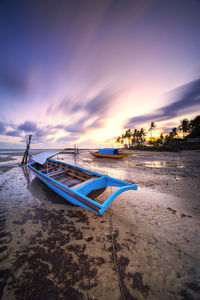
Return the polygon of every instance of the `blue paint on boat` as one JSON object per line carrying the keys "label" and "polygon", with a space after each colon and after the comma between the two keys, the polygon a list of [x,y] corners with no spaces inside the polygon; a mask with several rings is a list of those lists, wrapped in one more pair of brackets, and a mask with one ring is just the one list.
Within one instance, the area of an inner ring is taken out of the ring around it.
{"label": "blue paint on boat", "polygon": [[[41,172],[34,167],[35,161],[33,161],[27,164],[28,166],[40,180],[41,180],[49,187],[58,194],[73,204],[84,207],[97,213],[101,215],[109,206],[113,202],[117,196],[126,191],[131,190],[137,190],[137,185],[124,181],[113,178],[109,176],[100,174],[86,169],[61,162],[53,159],[49,159],[49,162],[73,168],[74,169],[86,172],[95,176],[95,179],[86,180],[83,184],[75,186],[75,188],[71,188],[52,178],[48,176],[52,171],[50,169],[48,173],[45,169]],[[93,200],[87,196],[90,192],[108,187],[108,186],[119,187],[112,195],[107,198],[103,204],[98,203],[98,202]]]}
{"label": "blue paint on boat", "polygon": [[103,149],[98,149],[98,153],[101,154],[113,155],[114,154],[119,154],[119,153],[118,149],[110,148],[101,148]]}

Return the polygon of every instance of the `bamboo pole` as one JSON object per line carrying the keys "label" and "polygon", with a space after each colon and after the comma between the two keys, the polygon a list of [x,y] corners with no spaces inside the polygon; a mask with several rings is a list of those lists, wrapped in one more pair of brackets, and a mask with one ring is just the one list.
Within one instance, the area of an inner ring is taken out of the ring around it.
{"label": "bamboo pole", "polygon": [[27,146],[25,151],[23,157],[21,164],[22,165],[26,164],[24,165],[28,164],[27,163],[29,152],[30,146],[32,135],[29,135],[29,136],[26,142],[27,142]]}

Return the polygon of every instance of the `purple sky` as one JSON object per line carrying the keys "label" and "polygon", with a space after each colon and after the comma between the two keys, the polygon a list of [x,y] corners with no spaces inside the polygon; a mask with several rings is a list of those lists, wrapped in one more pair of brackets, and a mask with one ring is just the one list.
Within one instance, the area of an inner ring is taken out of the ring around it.
{"label": "purple sky", "polygon": [[149,122],[155,121],[158,128],[167,128],[177,126],[183,117],[191,118],[200,113],[200,1],[194,0],[148,0],[127,0],[55,1],[15,1],[3,0],[0,4],[0,148],[24,148],[25,135],[33,133],[33,148],[61,148],[76,145],[89,147],[111,145],[113,137],[121,134],[124,129],[147,127]]}

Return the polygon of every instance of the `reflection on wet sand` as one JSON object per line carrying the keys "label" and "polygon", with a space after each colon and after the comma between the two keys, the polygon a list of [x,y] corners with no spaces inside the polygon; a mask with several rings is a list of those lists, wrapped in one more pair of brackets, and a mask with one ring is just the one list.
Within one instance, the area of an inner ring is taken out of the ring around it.
{"label": "reflection on wet sand", "polygon": [[30,182],[30,171],[27,166],[23,165],[22,168],[25,179],[26,177],[27,183],[27,188],[29,186]]}
{"label": "reflection on wet sand", "polygon": [[28,187],[29,190],[35,198],[36,197],[42,204],[44,201],[48,201],[53,203],[71,205],[71,204],[52,190],[45,185],[42,181],[35,177],[31,182]]}

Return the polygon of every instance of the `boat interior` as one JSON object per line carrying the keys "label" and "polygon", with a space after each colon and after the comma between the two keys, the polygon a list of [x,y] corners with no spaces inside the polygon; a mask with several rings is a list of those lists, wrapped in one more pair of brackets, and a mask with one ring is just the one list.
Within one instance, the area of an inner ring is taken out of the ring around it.
{"label": "boat interior", "polygon": [[[102,214],[114,200],[118,195],[128,190],[137,190],[137,186],[127,182],[104,175],[93,173],[89,171],[51,159],[49,159],[43,165],[34,161],[31,162],[29,166],[32,170],[35,170],[37,176],[48,185],[53,187],[57,189],[56,192],[63,193],[62,196],[67,199],[67,195],[71,197],[69,201],[75,204],[77,204],[90,209],[100,214]],[[111,194],[105,201],[102,196],[96,200],[97,197],[105,191],[107,187],[118,187],[118,189],[111,193]],[[40,174],[46,175],[42,177]],[[67,190],[64,186],[68,187]]]}
{"label": "boat interior", "polygon": [[44,165],[41,165],[35,162],[32,166],[37,170],[51,178],[55,180],[72,189],[75,189],[82,186],[84,184],[94,180],[98,178],[99,177],[95,175],[85,171],[77,169],[67,165],[65,165],[61,163],[56,163],[52,161],[48,160]]}

